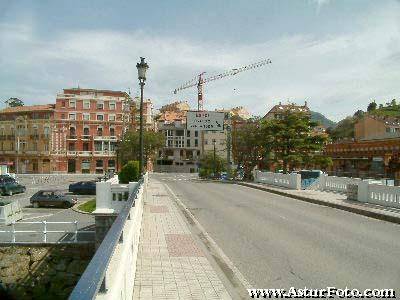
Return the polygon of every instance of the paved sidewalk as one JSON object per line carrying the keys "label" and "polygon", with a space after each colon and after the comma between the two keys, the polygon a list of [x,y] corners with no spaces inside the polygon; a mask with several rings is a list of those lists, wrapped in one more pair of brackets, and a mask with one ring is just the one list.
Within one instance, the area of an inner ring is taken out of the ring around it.
{"label": "paved sidewalk", "polygon": [[378,219],[400,224],[400,209],[385,207],[378,205],[348,200],[346,195],[341,193],[330,192],[315,190],[293,190],[261,183],[241,182],[236,182],[238,184],[282,195],[317,204],[336,208],[367,216]]}
{"label": "paved sidewalk", "polygon": [[150,180],[144,206],[144,211],[137,263],[137,268],[134,287],[134,299],[231,299],[221,281],[193,237],[184,218],[180,214],[176,205],[167,192],[165,185],[155,180]]}

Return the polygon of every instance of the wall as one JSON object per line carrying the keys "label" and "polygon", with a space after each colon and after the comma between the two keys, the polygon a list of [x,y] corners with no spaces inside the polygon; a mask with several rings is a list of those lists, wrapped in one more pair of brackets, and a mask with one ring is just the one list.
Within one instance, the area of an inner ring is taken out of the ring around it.
{"label": "wall", "polygon": [[0,246],[0,299],[16,299],[20,300],[31,299],[67,299],[70,293],[88,264],[94,253],[94,244],[84,244],[72,245],[45,245],[23,246]]}

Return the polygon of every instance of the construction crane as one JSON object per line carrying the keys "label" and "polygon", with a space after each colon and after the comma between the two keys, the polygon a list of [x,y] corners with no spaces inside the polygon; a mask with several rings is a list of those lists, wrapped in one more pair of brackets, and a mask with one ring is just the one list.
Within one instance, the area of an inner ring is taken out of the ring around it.
{"label": "construction crane", "polygon": [[203,111],[203,85],[206,83],[224,78],[229,76],[233,76],[237,74],[242,72],[260,67],[272,63],[270,59],[264,59],[264,60],[244,66],[226,71],[220,74],[211,76],[204,79],[204,75],[207,72],[202,72],[193,79],[183,84],[172,92],[175,94],[179,91],[192,87],[197,86],[198,92],[198,111]]}

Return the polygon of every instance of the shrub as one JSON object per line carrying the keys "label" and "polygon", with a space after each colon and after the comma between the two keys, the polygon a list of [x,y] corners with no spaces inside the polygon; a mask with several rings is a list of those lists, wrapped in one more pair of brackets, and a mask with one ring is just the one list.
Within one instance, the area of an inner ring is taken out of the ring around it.
{"label": "shrub", "polygon": [[139,167],[139,162],[137,161],[129,161],[128,163],[123,166],[119,174],[119,182],[125,184],[126,184],[133,181],[138,181],[140,176]]}

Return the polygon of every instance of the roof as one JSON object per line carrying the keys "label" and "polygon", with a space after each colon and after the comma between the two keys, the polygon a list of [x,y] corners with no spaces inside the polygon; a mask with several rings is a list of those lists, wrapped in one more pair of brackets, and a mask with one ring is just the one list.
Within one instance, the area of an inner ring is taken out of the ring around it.
{"label": "roof", "polygon": [[4,109],[0,110],[0,113],[11,113],[30,112],[46,111],[50,111],[54,110],[55,106],[54,104],[47,104],[43,105],[38,105],[26,106],[8,107]]}
{"label": "roof", "polygon": [[292,103],[286,104],[282,104],[280,101],[279,104],[273,106],[269,111],[264,117],[265,118],[270,114],[275,113],[279,113],[287,111],[298,112],[305,112],[309,113],[310,111],[309,106],[308,108],[307,103],[306,101],[304,105],[297,105]]}
{"label": "roof", "polygon": [[166,111],[162,113],[159,119],[159,121],[170,122],[182,120],[185,120],[186,118],[186,111]]}
{"label": "roof", "polygon": [[[400,119],[395,117],[389,116],[379,116],[367,114],[365,117],[366,117],[376,120],[376,121],[384,123],[386,125],[396,126],[400,126]],[[364,120],[365,120],[365,118],[361,119]]]}
{"label": "roof", "polygon": [[68,93],[76,94],[82,92],[102,93],[109,94],[118,94],[125,97],[129,97],[129,94],[123,91],[118,91],[99,89],[95,89],[77,88],[66,88],[64,89],[63,90],[64,94],[70,94]]}

